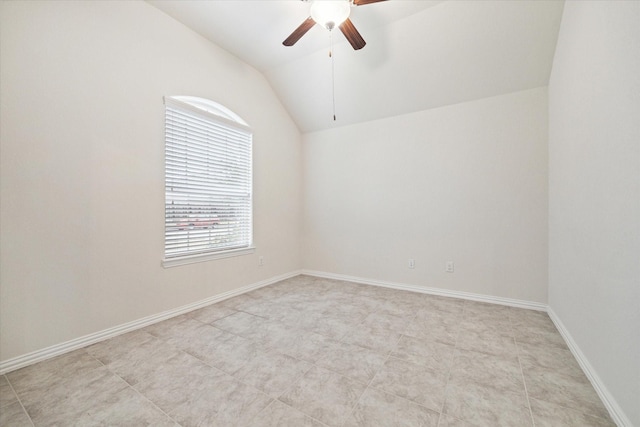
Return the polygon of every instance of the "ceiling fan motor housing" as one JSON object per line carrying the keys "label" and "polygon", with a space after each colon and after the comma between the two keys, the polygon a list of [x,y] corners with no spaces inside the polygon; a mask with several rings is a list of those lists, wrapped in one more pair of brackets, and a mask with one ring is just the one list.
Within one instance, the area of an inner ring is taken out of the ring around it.
{"label": "ceiling fan motor housing", "polygon": [[366,43],[349,18],[351,5],[360,6],[386,1],[387,0],[313,0],[310,9],[311,16],[304,21],[283,41],[283,46],[292,46],[303,36],[317,23],[330,31],[337,26],[355,50],[363,49]]}
{"label": "ceiling fan motor housing", "polygon": [[351,5],[349,0],[315,0],[312,4],[310,10],[311,16],[316,23],[330,30],[344,22],[349,17]]}

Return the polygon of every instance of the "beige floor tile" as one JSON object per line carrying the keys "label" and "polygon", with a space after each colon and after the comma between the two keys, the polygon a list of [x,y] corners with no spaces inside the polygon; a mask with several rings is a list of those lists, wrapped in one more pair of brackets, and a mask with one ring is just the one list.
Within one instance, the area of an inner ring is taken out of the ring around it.
{"label": "beige floor tile", "polygon": [[315,328],[317,323],[324,318],[323,313],[313,310],[300,310],[291,308],[285,309],[280,308],[281,312],[277,319],[273,318],[284,325],[288,329],[311,330]]}
{"label": "beige floor tile", "polygon": [[436,427],[438,423],[439,413],[410,401],[372,388],[368,388],[361,397],[357,404],[344,425],[346,427],[416,427],[429,426]]}
{"label": "beige floor tile", "polygon": [[393,298],[393,290],[390,294],[388,289],[377,287],[369,287],[369,289],[337,289],[328,294],[329,297],[335,293],[341,296],[342,300],[346,303],[355,305],[369,313],[377,311],[383,307],[386,301]]}
{"label": "beige floor tile", "polygon": [[353,333],[362,320],[359,314],[352,318],[347,314],[341,314],[333,313],[331,314],[324,314],[312,320],[314,320],[309,326],[302,326],[310,332],[320,334],[336,340],[340,340],[347,335]]}
{"label": "beige floor tile", "polygon": [[190,356],[170,359],[156,366],[155,372],[148,372],[143,375],[139,375],[137,381],[133,387],[162,410],[167,413],[184,403],[189,401],[194,395],[198,395],[201,391],[214,387],[225,379],[228,375]]}
{"label": "beige floor tile", "polygon": [[276,321],[266,319],[261,323],[255,329],[243,335],[243,336],[256,342],[271,346],[277,345],[284,340],[288,340],[303,333],[299,328]]}
{"label": "beige floor tile", "polygon": [[317,300],[322,298],[322,292],[307,290],[280,296],[270,301],[277,302],[284,310],[294,310],[303,311],[310,307],[321,305],[323,304]]}
{"label": "beige floor tile", "polygon": [[105,364],[108,368],[126,381],[131,385],[137,384],[140,380],[155,374],[158,368],[170,367],[192,357],[158,339],[155,339],[145,342],[127,352],[114,357]]}
{"label": "beige floor tile", "polygon": [[208,324],[205,324],[195,320],[189,320],[182,323],[178,329],[180,333],[175,333],[162,339],[171,346],[181,350],[186,351],[189,349],[197,349],[201,348],[211,341],[219,339],[227,333]]}
{"label": "beige floor tile", "polygon": [[514,393],[507,391],[499,391],[494,388],[484,387],[471,383],[461,384],[449,383],[447,387],[446,396],[443,412],[448,415],[473,425],[486,426],[532,426],[532,420],[525,393]]}
{"label": "beige floor tile", "polygon": [[515,328],[523,326],[537,326],[543,328],[550,328],[555,331],[555,326],[549,316],[545,311],[541,311],[518,308],[511,307],[510,315],[512,322],[512,324]]}
{"label": "beige floor tile", "polygon": [[479,425],[474,425],[469,422],[461,420],[446,414],[442,413],[440,416],[438,427],[479,427]]}
{"label": "beige floor tile", "polygon": [[278,351],[289,355],[295,358],[309,362],[314,363],[321,358],[332,352],[335,341],[323,335],[310,332],[301,331],[281,336],[279,339],[266,343],[270,346]]}
{"label": "beige floor tile", "polygon": [[346,343],[335,342],[332,349],[327,355],[320,359],[315,364],[318,366],[331,370],[360,382],[367,383],[372,379],[387,359],[386,355],[378,353],[372,350]]}
{"label": "beige floor tile", "polygon": [[284,310],[291,310],[300,313],[307,313],[311,315],[321,315],[326,311],[332,309],[335,304],[346,304],[348,301],[347,297],[337,297],[329,299],[321,293],[317,294],[303,295],[290,295],[281,297],[274,301],[278,303]]}
{"label": "beige floor tile", "polygon": [[403,318],[405,322],[413,319],[421,307],[417,301],[413,300],[408,300],[404,298],[393,297],[380,301],[376,305],[375,313],[381,315],[385,315]]}
{"label": "beige floor tile", "polygon": [[220,330],[221,334],[212,334],[209,336],[204,336],[202,340],[192,342],[192,345],[184,348],[184,351],[214,367],[229,374],[234,374],[259,353],[264,347],[245,338]]}
{"label": "beige floor tile", "polygon": [[363,327],[386,329],[400,333],[403,333],[414,316],[407,317],[378,311],[370,314],[363,320],[360,326]]}
{"label": "beige floor tile", "polygon": [[564,373],[578,379],[584,379],[585,375],[570,350],[548,345],[536,345],[524,343],[518,343],[519,356],[523,370],[530,369],[537,367]]}
{"label": "beige floor tile", "polygon": [[123,334],[87,347],[86,350],[91,356],[99,360],[105,365],[109,365],[112,361],[117,360],[128,355],[140,347],[146,345],[153,343],[157,344],[157,348],[164,348],[165,346],[162,341],[147,332],[143,330],[138,330],[129,333]]}
{"label": "beige floor tile", "polygon": [[324,427],[324,424],[283,403],[279,400],[275,400],[266,408],[247,423],[245,427]]}
{"label": "beige floor tile", "polygon": [[497,355],[517,355],[517,350],[514,338],[502,334],[487,330],[483,331],[470,330],[461,328],[457,338],[457,348],[461,349],[474,351]]}
{"label": "beige floor tile", "polygon": [[322,301],[325,306],[325,310],[329,309],[333,310],[337,309],[341,310],[345,313],[359,313],[366,314],[371,312],[368,303],[369,299],[360,295],[358,290],[349,286],[345,287],[334,287],[315,297],[317,301]]}
{"label": "beige floor tile", "polygon": [[330,426],[341,426],[364,391],[366,385],[322,368],[313,367],[289,390],[278,399],[284,403],[295,408],[308,415]]}
{"label": "beige floor tile", "polygon": [[[311,286],[311,283],[315,287],[322,279],[316,277],[305,275],[299,275],[294,277],[283,280],[275,284],[269,286],[269,288],[274,288],[281,291],[286,292],[284,293],[294,292]],[[261,289],[254,291],[257,292]]]}
{"label": "beige floor tile", "polygon": [[212,304],[202,308],[185,314],[188,315],[187,316],[194,319],[204,323],[211,323],[215,321],[237,312],[236,310],[220,304]]}
{"label": "beige floor tile", "polygon": [[356,283],[350,282],[346,282],[339,280],[335,279],[315,277],[313,281],[313,286],[324,290],[325,291],[335,290],[337,289],[345,292],[349,291],[356,292],[361,285]]}
{"label": "beige floor tile", "polygon": [[281,340],[286,339],[298,333],[298,330],[278,321],[273,320],[243,312],[239,312],[212,323],[212,326],[243,337],[256,342],[272,346]]}
{"label": "beige floor tile", "polygon": [[457,311],[437,310],[426,308],[419,309],[416,315],[416,320],[424,320],[430,322],[448,324],[459,324],[463,317],[462,308],[462,304],[460,307],[460,312]]}
{"label": "beige floor tile", "polygon": [[283,305],[279,301],[263,298],[253,301],[248,301],[237,306],[236,305],[236,310],[242,311],[251,314],[273,320],[280,320],[283,316],[283,314],[291,310],[295,310],[293,308],[283,309]]}
{"label": "beige floor tile", "polygon": [[548,315],[544,312],[529,310],[522,310],[512,309],[511,318],[515,337],[517,342],[527,343],[537,345],[552,345],[567,349],[566,344]]}
{"label": "beige floor tile", "polygon": [[193,320],[187,314],[183,314],[150,325],[140,329],[137,331],[145,332],[157,337],[160,335],[167,335],[167,331],[169,331],[179,324],[187,320]]}
{"label": "beige floor tile", "polygon": [[[509,307],[505,307],[492,304],[486,304],[490,308],[478,309],[470,309],[465,305],[466,310],[464,310],[461,316],[462,320],[482,322],[487,321],[492,324],[503,326],[512,327],[513,323],[511,315],[512,313]],[[498,307],[493,309],[492,307]]]}
{"label": "beige floor tile", "polygon": [[465,350],[456,350],[455,358],[450,373],[449,381],[455,383],[462,385],[466,383],[474,383],[486,387],[490,387],[500,391],[509,391],[517,393],[524,393],[524,383],[519,361],[517,355],[495,355]]}
{"label": "beige floor tile", "polygon": [[349,297],[344,303],[338,303],[331,299],[327,299],[328,305],[321,313],[324,316],[333,317],[342,321],[356,325],[360,323],[365,317],[374,311],[367,306],[369,305],[360,300],[356,300],[356,304],[353,304],[354,300],[353,297]]}
{"label": "beige floor tile", "polygon": [[247,303],[253,302],[262,298],[257,294],[246,293],[241,295],[224,300],[215,304],[217,304],[234,309],[240,305]]}
{"label": "beige floor tile", "polygon": [[10,405],[17,402],[17,398],[10,385],[8,381],[4,375],[0,375],[0,408]]}
{"label": "beige floor tile", "polygon": [[365,285],[351,282],[349,284],[355,295],[361,296],[365,296],[375,298],[382,300],[387,299],[400,291],[391,289],[385,287]]}
{"label": "beige floor tile", "polygon": [[592,416],[579,412],[575,410],[540,400],[530,399],[531,409],[536,427],[615,427],[615,423],[608,417],[606,419]]}
{"label": "beige floor tile", "polygon": [[448,313],[452,315],[458,316],[462,314],[465,301],[453,298],[430,295],[421,296],[421,307],[417,313],[423,312],[437,312]]}
{"label": "beige floor tile", "polygon": [[396,344],[401,337],[400,333],[386,328],[376,327],[366,327],[360,326],[351,333],[345,335],[342,339],[343,342],[367,348],[377,352],[386,354],[395,348]]}
{"label": "beige floor tile", "polygon": [[440,411],[445,397],[445,388],[447,380],[447,372],[440,372],[427,367],[403,360],[390,357],[371,382],[370,387],[410,400],[436,411]]}
{"label": "beige floor tile", "polygon": [[310,363],[296,359],[290,356],[272,350],[270,351],[261,351],[233,375],[243,382],[254,387],[275,398],[279,397],[283,392],[291,386],[305,373],[313,366]]}
{"label": "beige floor tile", "polygon": [[211,326],[204,324],[185,315],[182,315],[168,321],[155,324],[143,329],[146,332],[158,338],[168,342],[188,336],[196,335],[204,328],[211,328]]}
{"label": "beige floor tile", "polygon": [[545,327],[531,326],[523,326],[521,327],[514,328],[514,336],[517,342],[522,343],[526,343],[534,345],[553,346],[564,349],[568,349],[568,348],[564,340],[558,331],[554,328],[553,330]]}
{"label": "beige floor tile", "polygon": [[211,323],[212,326],[225,331],[231,333],[248,338],[252,335],[253,331],[261,325],[267,319],[244,312],[238,312]]}
{"label": "beige floor tile", "polygon": [[509,318],[495,317],[489,317],[483,318],[474,314],[469,316],[464,316],[459,327],[459,333],[462,334],[466,332],[474,332],[480,334],[486,333],[504,336],[510,338],[514,338],[514,331],[511,324],[511,320]]}
{"label": "beige floor tile", "polygon": [[22,403],[35,425],[64,425],[71,420],[76,420],[85,412],[92,408],[99,408],[109,401],[113,396],[129,387],[124,381],[104,367],[96,369],[65,375],[47,387],[19,394]]}
{"label": "beige floor tile", "polygon": [[80,349],[12,372],[6,374],[7,378],[20,398],[26,393],[37,392],[45,389],[57,383],[63,378],[88,372],[101,368],[103,364],[88,354],[84,349]]}
{"label": "beige floor tile", "polygon": [[248,293],[251,297],[256,298],[273,299],[282,295],[286,294],[291,291],[278,287],[279,283],[283,283],[282,281],[278,283],[274,284],[257,289],[252,291]]}
{"label": "beige floor tile", "polygon": [[401,337],[391,355],[393,357],[429,367],[437,371],[448,372],[454,359],[455,346],[434,341],[425,341],[405,335]]}
{"label": "beige floor tile", "polygon": [[529,397],[547,401],[551,401],[561,406],[570,408],[587,414],[606,419],[608,416],[608,412],[604,406],[587,378],[577,378],[566,373],[538,366],[523,367],[524,377]]}
{"label": "beige floor tile", "polygon": [[271,403],[272,399],[263,393],[229,376],[225,376],[198,388],[196,393],[190,393],[187,399],[183,401],[168,413],[175,420],[184,427],[191,426],[201,426],[224,427],[246,424]]}
{"label": "beige floor tile", "polygon": [[138,426],[179,427],[176,423],[145,398],[131,388],[128,387],[112,395],[107,399],[99,404],[94,404],[73,420],[75,425],[82,426]]}
{"label": "beige floor tile", "polygon": [[30,419],[19,402],[16,401],[12,403],[4,406],[0,410],[0,426],[15,427],[34,427]]}
{"label": "beige floor tile", "polygon": [[460,317],[456,314],[452,314],[447,312],[431,311],[419,311],[415,319],[409,325],[404,332],[404,334],[418,339],[429,341],[436,341],[451,345],[456,345],[460,321]]}
{"label": "beige floor tile", "polygon": [[336,305],[334,301],[328,298],[324,295],[313,295],[308,298],[297,300],[293,303],[291,309],[296,311],[302,313],[312,314],[316,316],[319,316],[330,310],[334,309]]}
{"label": "beige floor tile", "polygon": [[512,312],[511,308],[502,305],[466,300],[464,304],[463,316],[467,317],[484,318],[498,318],[509,319]]}

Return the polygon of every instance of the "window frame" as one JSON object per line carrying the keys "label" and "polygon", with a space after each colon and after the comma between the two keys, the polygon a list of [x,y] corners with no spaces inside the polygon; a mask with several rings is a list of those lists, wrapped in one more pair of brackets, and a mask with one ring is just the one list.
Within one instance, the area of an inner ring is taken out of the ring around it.
{"label": "window frame", "polygon": [[[164,184],[165,188],[164,207],[165,214],[164,227],[164,256],[162,262],[163,267],[169,267],[251,254],[255,251],[253,240],[253,132],[246,122],[228,108],[207,99],[187,96],[165,96],[163,100],[165,105],[165,121],[164,144],[165,151],[164,160]],[[246,133],[248,137],[249,149],[248,167],[249,209],[248,228],[249,238],[246,246],[226,249],[214,249],[202,252],[167,255],[167,236],[168,230],[167,213],[168,199],[167,184],[168,179],[167,166],[167,150],[169,146],[168,137],[169,133],[166,126],[169,107],[199,116],[199,119],[203,119],[232,130]]]}

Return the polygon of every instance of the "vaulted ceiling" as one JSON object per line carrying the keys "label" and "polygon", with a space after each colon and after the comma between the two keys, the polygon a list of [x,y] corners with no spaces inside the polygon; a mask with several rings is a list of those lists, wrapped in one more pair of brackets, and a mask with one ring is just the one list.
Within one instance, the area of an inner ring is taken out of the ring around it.
{"label": "vaulted ceiling", "polygon": [[[557,0],[496,0],[391,0],[352,8],[350,18],[368,44],[356,52],[338,30],[330,32],[317,24],[292,47],[283,47],[282,42],[309,14],[310,2],[290,0],[225,0],[219,1],[149,0],[147,1],[262,72],[303,133],[393,116],[548,85],[564,2]],[[331,36],[333,40],[333,63],[335,80],[332,84],[332,59],[328,56]],[[333,120],[333,85],[334,83],[336,120]]]}

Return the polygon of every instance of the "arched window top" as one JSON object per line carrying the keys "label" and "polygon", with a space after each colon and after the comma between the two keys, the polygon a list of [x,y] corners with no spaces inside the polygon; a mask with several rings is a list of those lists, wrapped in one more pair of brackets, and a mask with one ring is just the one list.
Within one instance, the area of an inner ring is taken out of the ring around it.
{"label": "arched window top", "polygon": [[250,126],[241,117],[226,107],[208,99],[190,96],[172,96],[168,97],[165,97],[165,103],[175,101],[182,104],[186,104],[194,108],[239,124],[248,128]]}

